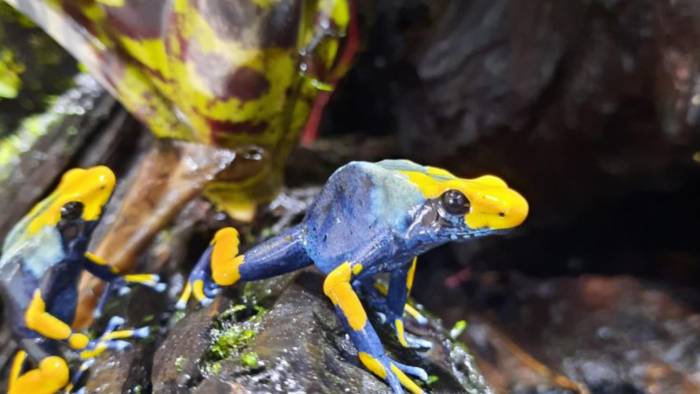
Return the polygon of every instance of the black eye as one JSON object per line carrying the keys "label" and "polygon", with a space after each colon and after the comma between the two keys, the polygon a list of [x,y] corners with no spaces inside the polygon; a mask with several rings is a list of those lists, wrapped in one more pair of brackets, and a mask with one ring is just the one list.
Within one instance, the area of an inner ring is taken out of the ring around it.
{"label": "black eye", "polygon": [[443,193],[441,197],[441,202],[443,207],[449,214],[456,215],[463,215],[469,212],[470,204],[468,200],[465,195],[461,192],[457,190],[452,189]]}
{"label": "black eye", "polygon": [[67,203],[62,206],[61,211],[61,218],[64,220],[76,220],[81,218],[83,211],[83,204],[79,202],[72,201]]}

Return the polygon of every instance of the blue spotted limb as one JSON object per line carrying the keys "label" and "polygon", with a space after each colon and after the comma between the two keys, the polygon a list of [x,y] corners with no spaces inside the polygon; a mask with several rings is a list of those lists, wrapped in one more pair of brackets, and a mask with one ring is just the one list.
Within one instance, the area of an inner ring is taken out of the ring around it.
{"label": "blue spotted limb", "polygon": [[203,306],[208,305],[223,286],[232,286],[240,280],[247,281],[253,281],[272,277],[291,272],[312,264],[303,247],[302,240],[302,234],[298,228],[292,228],[270,239],[263,244],[243,254],[239,254],[239,235],[236,229],[231,227],[227,227],[218,230],[208,248],[199,259],[192,270],[176,305],[177,309],[184,309],[192,296]]}
{"label": "blue spotted limb", "polygon": [[392,360],[386,353],[374,329],[368,319],[366,313],[354,288],[353,283],[363,269],[362,264],[346,262],[341,264],[326,276],[323,288],[326,295],[333,303],[339,317],[348,330],[351,339],[358,351],[358,357],[361,363],[373,373],[386,381],[395,393],[403,393],[401,385],[413,393],[423,393],[422,389],[406,375],[414,376],[427,382],[428,374],[421,368],[405,365]]}

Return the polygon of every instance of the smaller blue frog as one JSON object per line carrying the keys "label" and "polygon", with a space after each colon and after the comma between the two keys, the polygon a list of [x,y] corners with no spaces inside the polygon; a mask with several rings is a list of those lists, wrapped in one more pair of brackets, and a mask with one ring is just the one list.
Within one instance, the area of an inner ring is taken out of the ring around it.
{"label": "smaller blue frog", "polygon": [[[98,166],[87,169],[73,169],[65,173],[55,191],[39,203],[10,231],[5,240],[0,261],[0,294],[3,300],[5,319],[10,325],[14,339],[21,348],[15,355],[9,376],[8,394],[52,394],[64,388],[69,393],[81,374],[95,357],[107,349],[123,349],[129,345],[124,339],[146,337],[149,333],[147,327],[131,330],[117,330],[125,320],[116,316],[111,319],[101,337],[92,341],[83,333],[73,331],[70,325],[74,318],[78,294],[77,287],[81,272],[85,270],[107,282],[112,289],[124,289],[127,284],[138,283],[164,290],[157,275],[145,274],[120,275],[102,259],[86,251],[89,240],[114,189],[115,177],[110,168]],[[67,347],[79,352],[77,358],[83,361],[78,373],[72,375],[69,363],[72,352],[66,352]],[[24,372],[29,360],[35,368]]]}
{"label": "smaller blue frog", "polygon": [[[231,286],[240,280],[249,281],[276,276],[314,264],[326,276],[323,287],[324,292],[334,305],[338,314],[358,352],[359,361],[373,373],[386,380],[395,393],[403,393],[402,386],[414,393],[421,393],[422,389],[407,375],[427,380],[424,369],[399,363],[388,356],[368,318],[359,294],[391,325],[400,343],[407,347],[421,347],[426,342],[408,337],[404,332],[403,313],[408,311],[406,301],[413,284],[417,256],[428,250],[452,241],[465,241],[473,238],[502,232],[520,225],[528,215],[528,205],[525,199],[498,177],[488,175],[473,179],[462,179],[443,169],[421,165],[405,160],[387,160],[376,163],[352,162],[338,169],[329,179],[300,224],[240,254],[238,234],[232,227],[219,230],[191,273],[177,306],[183,308],[191,295],[206,305],[222,286]],[[389,274],[386,296],[377,291],[376,274]]]}

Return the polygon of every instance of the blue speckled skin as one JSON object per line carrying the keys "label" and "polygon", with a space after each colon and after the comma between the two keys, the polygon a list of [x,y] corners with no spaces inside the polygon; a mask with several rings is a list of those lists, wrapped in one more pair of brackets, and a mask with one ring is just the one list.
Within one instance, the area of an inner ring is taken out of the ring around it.
{"label": "blue speckled skin", "polygon": [[[418,187],[409,181],[399,171],[413,171],[426,172],[427,168],[406,160],[387,160],[376,163],[352,162],[338,169],[329,179],[300,224],[275,237],[256,246],[244,253],[245,261],[239,267],[241,280],[248,281],[275,276],[313,264],[327,276],[344,263],[361,264],[361,272],[353,275],[350,283],[354,291],[359,294],[396,329],[395,322],[402,319],[407,296],[407,277],[413,258],[430,249],[454,240],[463,240],[496,232],[489,229],[471,229],[465,224],[463,215],[447,215],[441,207],[440,199],[426,199]],[[422,369],[404,365],[389,359],[372,325],[368,322],[360,330],[352,329],[348,323],[348,318],[336,304],[337,312],[359,352],[364,352],[378,360],[388,372],[387,381],[395,392],[402,392],[401,384],[390,368],[392,365],[409,374],[423,378],[427,376]],[[210,246],[196,266],[189,280],[199,279],[203,281],[206,297],[213,297],[219,289],[211,278],[210,255],[214,246]],[[379,273],[389,273],[389,289],[386,298],[375,290],[374,276]]]}

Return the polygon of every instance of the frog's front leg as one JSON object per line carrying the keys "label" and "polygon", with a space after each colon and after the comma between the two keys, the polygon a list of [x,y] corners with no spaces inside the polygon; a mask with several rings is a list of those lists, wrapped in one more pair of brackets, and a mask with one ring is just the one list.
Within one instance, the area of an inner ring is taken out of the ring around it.
{"label": "frog's front leg", "polygon": [[49,313],[42,295],[42,291],[37,288],[34,293],[31,301],[25,312],[25,323],[26,327],[36,332],[42,336],[50,339],[67,342],[72,349],[82,349],[88,345],[89,339],[86,335],[73,331],[70,326],[60,319]]}
{"label": "frog's front leg", "polygon": [[429,348],[433,345],[428,341],[407,336],[404,329],[403,315],[406,309],[408,297],[412,288],[417,262],[417,257],[414,257],[411,262],[391,272],[387,297],[388,308],[391,312],[388,320],[394,329],[398,339],[402,346],[413,348]]}
{"label": "frog's front leg", "polygon": [[407,303],[407,301],[412,285],[416,266],[417,258],[413,258],[411,262],[405,264],[391,271],[389,285],[388,289],[383,283],[371,278],[362,282],[364,293],[368,301],[373,308],[382,314],[383,322],[389,323],[393,329],[401,345],[408,348],[421,349],[428,349],[432,347],[432,343],[422,339],[413,337],[405,333],[403,318],[404,313],[408,313],[416,319],[420,325],[427,323],[427,319]]}
{"label": "frog's front leg", "polygon": [[305,250],[303,239],[303,232],[300,227],[293,227],[278,235],[269,239],[247,251],[243,254],[239,254],[239,238],[238,233],[233,227],[227,227],[217,231],[210,245],[200,258],[191,272],[176,306],[179,309],[183,309],[192,295],[203,305],[207,305],[223,286],[232,286],[240,280],[251,281],[263,279],[276,276],[300,269],[312,263]]}
{"label": "frog's front leg", "polygon": [[8,381],[8,394],[53,394],[66,387],[69,383],[69,379],[70,371],[67,363],[62,357],[51,355],[44,357],[40,357],[37,368],[28,371],[22,374],[22,370],[27,360],[27,354],[24,350],[20,350],[16,354],[13,360]]}
{"label": "frog's front leg", "polygon": [[156,274],[128,274],[122,275],[114,267],[107,264],[105,260],[87,251],[83,257],[83,265],[91,274],[108,283],[103,292],[93,313],[95,318],[99,318],[107,299],[114,290],[124,290],[128,291],[127,285],[132,284],[138,284],[150,287],[159,292],[165,291],[165,283],[160,282],[160,277]]}
{"label": "frog's front leg", "polygon": [[104,259],[89,252],[84,254],[84,267],[92,274],[105,281],[118,286],[123,286],[127,284],[139,284],[153,288],[158,291],[165,290],[164,283],[161,283],[159,275],[155,274],[146,274],[142,273],[136,274],[121,274],[112,266],[108,265]]}
{"label": "frog's front leg", "polygon": [[427,380],[427,373],[420,368],[404,365],[390,359],[384,350],[380,340],[368,319],[367,315],[353,286],[355,278],[362,270],[362,264],[356,263],[344,262],[329,273],[324,282],[323,288],[324,292],[332,301],[341,320],[348,330],[350,336],[358,351],[358,356],[362,364],[373,373],[387,381],[395,393],[402,393],[402,385],[413,393],[423,393],[422,389],[406,375],[406,373]]}

